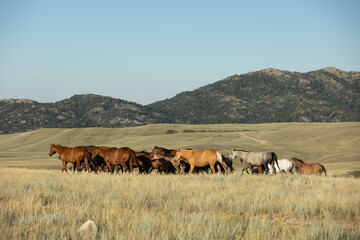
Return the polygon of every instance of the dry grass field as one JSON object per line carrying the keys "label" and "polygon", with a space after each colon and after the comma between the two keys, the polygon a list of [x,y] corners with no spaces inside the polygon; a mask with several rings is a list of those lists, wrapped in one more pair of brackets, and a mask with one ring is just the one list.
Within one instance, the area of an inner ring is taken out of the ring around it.
{"label": "dry grass field", "polygon": [[[344,177],[349,170],[360,171],[360,123],[280,123],[275,124],[197,125],[156,125],[122,129],[43,129],[31,132],[0,136],[0,239],[79,239],[83,238],[108,239],[360,239],[360,178]],[[171,148],[215,149],[227,156],[234,147],[254,151],[270,150],[276,152],[279,158],[299,157],[306,162],[320,162],[326,167],[329,177],[289,175],[261,176],[238,174],[242,166],[236,158],[234,164],[237,171],[230,175],[137,175],[120,175],[75,173],[61,174],[61,164],[56,155],[48,157],[50,142],[68,146],[87,145],[128,146],[137,151],[144,150],[151,151],[155,145]],[[96,235],[84,236],[77,229],[88,219],[93,219],[100,229]],[[176,130],[175,134],[167,134],[168,130]]]}
{"label": "dry grass field", "polygon": [[358,179],[328,177],[279,175],[275,176],[254,176],[237,174],[216,176],[206,175],[183,176],[179,175],[144,175],[74,174],[62,174],[57,170],[41,170],[10,168],[2,168],[0,172],[0,239],[77,239],[84,237],[77,230],[88,219],[93,220],[100,228],[96,236],[90,236],[95,239],[359,239],[360,235],[360,184]]}

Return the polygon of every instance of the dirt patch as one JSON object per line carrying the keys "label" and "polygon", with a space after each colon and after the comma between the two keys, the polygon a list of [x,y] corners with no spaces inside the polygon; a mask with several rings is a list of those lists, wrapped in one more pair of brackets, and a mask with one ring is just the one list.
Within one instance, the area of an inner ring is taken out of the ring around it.
{"label": "dirt patch", "polygon": [[239,135],[247,139],[249,139],[258,143],[260,144],[258,145],[261,145],[269,143],[269,141],[266,141],[268,140],[253,137],[246,135],[250,132],[239,132]]}

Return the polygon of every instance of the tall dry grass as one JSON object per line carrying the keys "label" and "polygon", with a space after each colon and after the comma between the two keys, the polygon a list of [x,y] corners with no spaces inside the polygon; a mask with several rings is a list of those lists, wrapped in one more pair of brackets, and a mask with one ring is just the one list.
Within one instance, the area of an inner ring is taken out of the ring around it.
{"label": "tall dry grass", "polygon": [[77,230],[87,219],[92,219],[100,228],[97,235],[91,237],[99,239],[309,239],[360,239],[360,183],[358,179],[308,176],[291,176],[287,175],[267,176],[254,176],[237,174],[216,176],[208,175],[181,176],[175,175],[146,175],[72,174],[61,174],[60,171],[0,168],[0,239],[78,239],[84,237]]}

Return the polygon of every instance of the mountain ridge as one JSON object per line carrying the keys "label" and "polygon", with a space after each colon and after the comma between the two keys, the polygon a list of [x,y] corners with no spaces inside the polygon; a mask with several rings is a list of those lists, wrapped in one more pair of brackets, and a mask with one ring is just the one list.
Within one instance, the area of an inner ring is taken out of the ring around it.
{"label": "mountain ridge", "polygon": [[28,99],[6,99],[0,101],[0,133],[13,133],[45,128],[110,127],[127,127],[158,123],[189,123],[193,124],[286,122],[301,122],[305,121],[314,122],[360,121],[359,113],[360,105],[360,72],[351,71],[346,72],[334,67],[330,67],[304,73],[286,71],[270,68],[239,75],[233,75],[191,91],[181,92],[171,98],[144,105],[120,99],[93,94],[85,94],[77,95],[52,103],[42,103]]}

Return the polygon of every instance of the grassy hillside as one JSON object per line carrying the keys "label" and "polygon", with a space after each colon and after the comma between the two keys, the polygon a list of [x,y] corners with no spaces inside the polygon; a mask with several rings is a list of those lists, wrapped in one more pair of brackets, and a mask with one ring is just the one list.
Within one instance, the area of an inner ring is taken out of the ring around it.
{"label": "grassy hillside", "polygon": [[[273,151],[277,153],[279,158],[289,158],[295,156],[307,162],[320,162],[329,170],[333,172],[340,170],[360,170],[360,123],[272,123],[270,124],[230,124],[208,125],[176,125],[168,124],[150,125],[138,127],[110,129],[106,128],[62,129],[43,129],[29,132],[5,135],[0,135],[0,167],[52,168],[60,170],[61,163],[56,156],[50,157],[48,155],[50,144],[55,143],[73,147],[80,145],[102,145],[119,147],[128,146],[137,151],[145,150],[150,151],[156,145],[168,148],[190,148],[202,150],[210,148],[214,148],[227,156],[235,147],[252,151]],[[235,159],[235,168],[241,168],[239,161]],[[171,134],[168,132],[176,132]]]}
{"label": "grassy hillside", "polygon": [[[235,174],[218,176],[206,175],[183,176],[179,175],[127,175],[123,176],[104,174],[62,174],[56,170],[9,169],[3,167],[0,171],[0,239],[83,239],[132,239],[287,239],[359,239],[360,203],[359,180],[351,178],[329,178],[313,176],[280,175],[274,176],[256,176]],[[96,236],[83,236],[77,229],[90,218],[100,227]]]}

